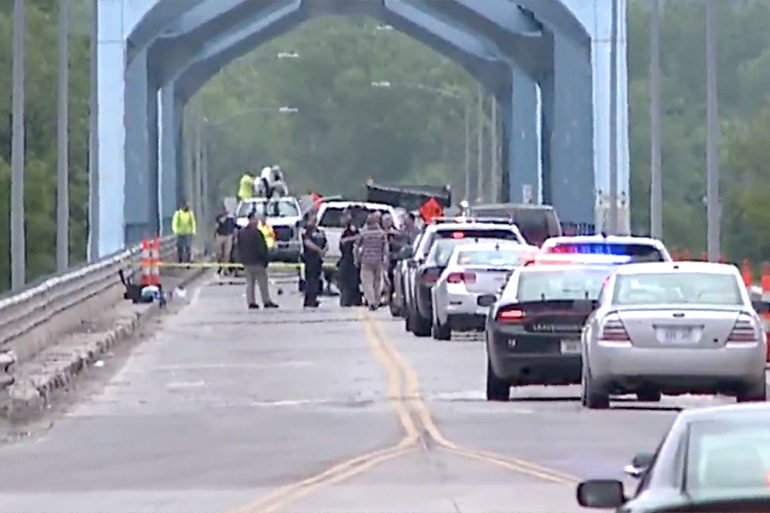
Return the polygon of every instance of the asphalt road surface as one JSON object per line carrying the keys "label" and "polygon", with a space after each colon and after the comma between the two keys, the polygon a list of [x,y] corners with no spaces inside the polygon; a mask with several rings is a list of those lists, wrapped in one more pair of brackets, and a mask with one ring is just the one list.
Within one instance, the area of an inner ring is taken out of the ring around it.
{"label": "asphalt road surface", "polygon": [[282,307],[276,311],[246,311],[242,286],[207,284],[190,294],[190,304],[173,316],[166,317],[153,335],[135,345],[130,355],[115,355],[84,378],[90,385],[65,411],[56,413],[51,427],[43,433],[0,447],[0,512],[142,512],[177,513],[377,512],[441,513],[445,512],[566,513],[582,510],[573,499],[576,481],[588,477],[618,477],[635,452],[654,449],[679,408],[719,404],[731,399],[706,397],[664,398],[660,404],[616,403],[611,411],[588,411],[580,407],[578,387],[529,388],[515,391],[510,403],[489,403],[484,400],[485,355],[479,338],[460,337],[448,343],[412,336],[384,310],[373,313],[357,308],[339,308],[335,298],[326,298],[318,310],[302,310],[300,298],[294,291],[275,297]]}

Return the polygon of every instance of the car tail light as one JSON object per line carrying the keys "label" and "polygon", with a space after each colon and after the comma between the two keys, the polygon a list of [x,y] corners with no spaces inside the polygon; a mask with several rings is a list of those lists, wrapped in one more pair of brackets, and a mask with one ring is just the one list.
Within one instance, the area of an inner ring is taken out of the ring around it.
{"label": "car tail light", "polygon": [[435,269],[425,269],[420,276],[420,281],[424,284],[432,285],[436,283],[441,273],[441,270]]}
{"label": "car tail light", "polygon": [[470,284],[475,283],[476,279],[475,273],[467,272],[452,272],[447,277],[447,282],[455,284],[464,283],[468,283]]}
{"label": "car tail light", "polygon": [[755,343],[758,339],[757,331],[755,328],[752,320],[746,317],[739,317],[730,334],[727,341],[733,343],[737,342],[740,343]]}
{"label": "car tail light", "polygon": [[497,313],[496,320],[502,323],[517,323],[521,322],[525,318],[525,314],[522,310],[514,308],[509,308],[507,309],[502,309]]}
{"label": "car tail light", "polygon": [[602,327],[601,340],[625,342],[630,341],[630,338],[621,320],[617,315],[606,319]]}

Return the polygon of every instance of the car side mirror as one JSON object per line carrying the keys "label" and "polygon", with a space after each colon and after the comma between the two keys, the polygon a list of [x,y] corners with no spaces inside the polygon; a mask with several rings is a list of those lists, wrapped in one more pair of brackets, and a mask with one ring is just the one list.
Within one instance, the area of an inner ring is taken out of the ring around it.
{"label": "car side mirror", "polygon": [[770,302],[762,300],[756,300],[752,302],[752,307],[758,314],[762,315],[770,313]]}
{"label": "car side mirror", "polygon": [[653,455],[648,453],[640,453],[635,455],[631,463],[624,468],[624,473],[625,473],[635,478],[640,478],[653,462]]}
{"label": "car side mirror", "polygon": [[577,488],[577,500],[580,505],[587,508],[608,509],[619,507],[625,503],[626,499],[624,495],[623,483],[617,480],[609,480],[595,479],[581,482]]}
{"label": "car side mirror", "polygon": [[478,297],[477,304],[482,307],[489,307],[493,305],[497,300],[497,296],[493,294],[486,294]]}

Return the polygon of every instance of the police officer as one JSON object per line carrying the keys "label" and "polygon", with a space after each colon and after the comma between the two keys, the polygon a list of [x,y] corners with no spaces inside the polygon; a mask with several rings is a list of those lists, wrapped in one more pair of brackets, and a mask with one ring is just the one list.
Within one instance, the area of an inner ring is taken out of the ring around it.
{"label": "police officer", "polygon": [[305,229],[302,236],[303,244],[303,252],[302,256],[305,268],[304,307],[309,307],[314,308],[319,306],[318,296],[320,292],[322,265],[322,260],[327,251],[327,240],[323,231],[318,228],[315,214],[310,214],[307,218]]}
{"label": "police officer", "polygon": [[341,257],[338,263],[337,270],[337,281],[340,291],[340,305],[344,307],[355,306],[361,305],[362,301],[360,286],[360,270],[357,264],[354,252],[354,246],[360,234],[360,231],[354,222],[350,213],[345,211],[341,219],[341,225],[345,227],[341,237],[339,246]]}

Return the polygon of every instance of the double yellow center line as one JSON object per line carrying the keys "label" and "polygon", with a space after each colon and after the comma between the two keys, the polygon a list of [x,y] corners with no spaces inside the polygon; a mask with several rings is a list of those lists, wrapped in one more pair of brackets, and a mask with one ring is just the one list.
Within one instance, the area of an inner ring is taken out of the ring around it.
{"label": "double yellow center line", "polygon": [[266,496],[235,510],[230,513],[273,513],[321,488],[341,482],[361,474],[375,466],[421,448],[427,449],[432,446],[450,453],[496,465],[516,472],[555,483],[573,484],[578,482],[578,478],[534,463],[489,452],[462,447],[446,438],[437,427],[421,395],[417,374],[385,336],[379,323],[367,313],[361,313],[361,318],[366,341],[375,357],[388,374],[388,396],[404,432],[403,438],[391,447],[366,453],[335,465],[325,471],[307,479],[279,488]]}

